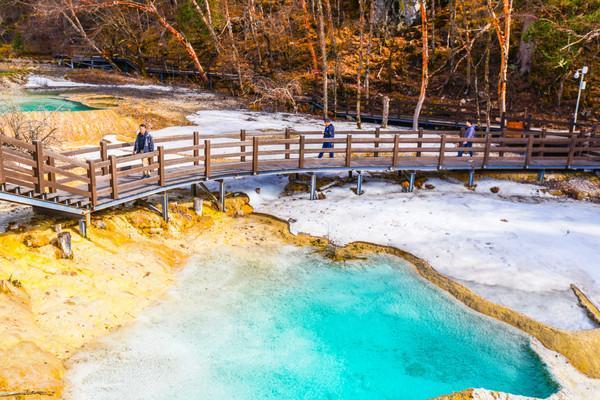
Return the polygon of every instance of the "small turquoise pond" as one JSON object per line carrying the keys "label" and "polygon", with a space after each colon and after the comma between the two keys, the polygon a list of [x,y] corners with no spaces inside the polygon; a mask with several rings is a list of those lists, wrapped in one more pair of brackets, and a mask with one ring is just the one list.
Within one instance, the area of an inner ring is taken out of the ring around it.
{"label": "small turquoise pond", "polygon": [[60,97],[40,95],[30,95],[32,96],[14,97],[0,97],[0,113],[6,112],[12,109],[16,106],[19,110],[24,112],[39,111],[85,111],[94,109],[79,102],[71,101]]}
{"label": "small turquoise pond", "polygon": [[75,356],[68,376],[67,399],[128,399],[183,400],[196,399],[385,399],[422,400],[468,388],[484,388],[543,398],[555,392],[557,387],[537,355],[531,350],[527,337],[514,329],[471,311],[422,279],[403,260],[379,255],[371,260],[336,264],[301,249],[291,247],[269,261],[259,258],[239,259],[226,250],[210,259],[196,260],[195,265],[185,269],[177,286],[170,297],[146,312],[131,326],[101,341],[99,348]]}

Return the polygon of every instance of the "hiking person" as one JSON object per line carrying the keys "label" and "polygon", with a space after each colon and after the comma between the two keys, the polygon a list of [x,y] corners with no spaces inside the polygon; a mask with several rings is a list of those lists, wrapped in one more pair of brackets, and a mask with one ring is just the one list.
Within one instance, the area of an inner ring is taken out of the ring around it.
{"label": "hiking person", "polygon": [[[146,153],[150,153],[154,151],[154,144],[153,139],[151,135],[147,129],[145,124],[141,124],[137,132],[136,133],[136,137],[134,145],[133,154]],[[142,160],[142,166],[147,167],[151,164],[151,157],[143,157]],[[150,177],[150,172],[144,169],[142,178],[146,178]]]}
{"label": "hiking person", "polygon": [[[325,119],[324,121],[325,127],[323,137],[326,138],[334,138],[335,132],[334,126],[333,125],[330,119]],[[333,142],[324,142],[322,146],[323,149],[333,149]],[[334,158],[334,154],[333,152],[329,152],[329,154],[330,158]],[[320,154],[319,152],[318,158],[322,158],[324,154],[322,151]]]}
{"label": "hiking person", "polygon": [[[472,120],[468,119],[466,123],[466,127],[467,127],[465,134],[465,138],[467,139],[471,139],[475,138],[475,131],[476,127],[473,123]],[[472,148],[473,144],[473,142],[468,140],[462,143],[461,142],[461,147],[466,148]],[[458,157],[462,157],[465,151],[461,150],[458,153]],[[473,158],[473,151],[471,150],[472,151],[468,151],[469,155]]]}

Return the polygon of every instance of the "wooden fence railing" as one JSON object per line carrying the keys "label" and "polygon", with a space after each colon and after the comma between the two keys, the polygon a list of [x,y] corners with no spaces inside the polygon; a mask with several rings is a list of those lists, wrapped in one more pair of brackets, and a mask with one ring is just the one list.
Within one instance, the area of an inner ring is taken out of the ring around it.
{"label": "wooden fence railing", "polygon": [[[460,131],[352,131],[338,132],[335,138],[323,138],[321,131],[299,132],[287,130],[275,133],[242,131],[235,134],[212,136],[192,134],[155,137],[156,151],[132,155],[132,143],[108,144],[104,142],[99,146],[61,153],[47,149],[38,142],[31,144],[0,135],[0,190],[83,208],[93,209],[99,205],[127,199],[163,187],[172,187],[202,180],[266,173],[282,173],[327,170],[375,170],[398,169],[407,170],[462,169],[600,169],[600,137],[572,135],[568,137],[544,136],[540,133],[524,132],[518,137],[508,137],[495,134],[488,134],[470,139],[463,138]],[[323,143],[334,143],[334,148],[322,149]],[[325,151],[323,160],[315,157]],[[465,157],[459,157],[457,152],[465,152]],[[336,156],[332,159],[328,157],[330,152]]]}

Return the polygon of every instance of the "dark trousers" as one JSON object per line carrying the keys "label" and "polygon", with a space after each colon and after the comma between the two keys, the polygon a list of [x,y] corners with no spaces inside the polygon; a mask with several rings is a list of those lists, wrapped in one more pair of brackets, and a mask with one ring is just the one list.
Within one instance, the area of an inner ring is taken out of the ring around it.
{"label": "dark trousers", "polygon": [[[464,142],[461,147],[470,148],[472,148],[473,144],[472,142]],[[464,153],[461,149],[458,153],[458,157],[462,157]],[[473,151],[468,151],[469,154],[472,158],[473,154]]]}
{"label": "dark trousers", "polygon": [[[333,147],[333,143],[331,142],[324,142],[322,148],[325,149],[332,149]],[[329,154],[330,158],[334,158],[334,154],[333,152],[329,152]],[[324,154],[322,151],[320,154],[319,152],[318,158],[322,158]]]}

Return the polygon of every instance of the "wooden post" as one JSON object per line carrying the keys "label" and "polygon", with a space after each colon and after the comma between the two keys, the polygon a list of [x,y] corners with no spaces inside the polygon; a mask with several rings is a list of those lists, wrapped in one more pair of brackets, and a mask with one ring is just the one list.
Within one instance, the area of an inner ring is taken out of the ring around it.
{"label": "wooden post", "polygon": [[484,156],[483,158],[482,167],[484,170],[487,166],[489,161],[489,157],[491,148],[491,135],[490,133],[486,133],[485,138]]}
{"label": "wooden post", "polygon": [[304,166],[304,162],[305,142],[305,137],[306,136],[302,135],[299,138],[299,155],[298,168],[303,170]]}
{"label": "wooden post", "polygon": [[[108,155],[108,143],[103,140],[99,142],[100,148],[100,157],[101,161],[107,161],[109,160]],[[102,174],[103,176],[108,174],[109,172],[109,168],[110,167],[106,166],[102,168]]]}
{"label": "wooden post", "polygon": [[[290,149],[290,145],[291,144],[287,143],[285,145],[285,159],[290,159],[290,155],[289,153]],[[290,129],[286,127],[285,130],[284,136],[286,140],[289,140],[291,135],[290,133]]]}
{"label": "wooden post", "polygon": [[88,189],[89,194],[90,192],[90,200],[93,207],[95,207],[97,203],[97,194],[96,175],[96,171],[95,162],[92,160],[87,160],[88,167],[87,172],[87,176],[89,180]]}
{"label": "wooden post", "polygon": [[194,148],[193,153],[193,157],[195,158],[194,162],[194,166],[199,166],[200,164],[199,160],[200,154],[199,145],[200,147],[200,139],[199,132],[195,131],[193,133],[193,144]]}
{"label": "wooden post", "polygon": [[577,136],[575,134],[571,134],[570,139],[569,147],[569,151],[567,161],[567,167],[569,170],[572,166],[573,158],[574,158],[575,146],[577,140]]}
{"label": "wooden post", "polygon": [[[423,130],[423,128],[419,128],[418,131],[418,135],[417,148],[420,149],[422,148]],[[417,151],[416,154],[417,157],[421,157],[422,154],[421,151]]]}
{"label": "wooden post", "polygon": [[[57,183],[56,182],[56,173],[54,172],[49,172],[48,177],[49,175],[49,181],[53,184]],[[54,167],[55,167],[55,161],[53,157],[48,157],[48,165]],[[56,188],[53,186],[49,186],[49,192],[52,193],[56,193]]]}
{"label": "wooden post", "polygon": [[379,150],[378,152],[379,144],[380,132],[380,128],[376,128],[375,131],[375,141],[374,146],[375,148],[374,157],[379,157]]}
{"label": "wooden post", "polygon": [[533,147],[533,135],[529,133],[528,138],[527,145],[527,149],[524,167],[527,169],[529,168],[529,163],[530,165],[532,155]]}
{"label": "wooden post", "polygon": [[219,185],[219,208],[221,212],[225,212],[225,198],[226,196],[225,183],[223,179],[219,180],[218,179]]}
{"label": "wooden post", "polygon": [[209,140],[205,140],[204,143],[204,167],[205,177],[207,180],[210,176],[211,170],[211,144]]}
{"label": "wooden post", "polygon": [[[245,142],[246,140],[246,131],[243,129],[241,129],[240,132],[240,140],[241,142]],[[245,145],[241,145],[240,148],[240,152],[243,153],[247,152],[246,151],[246,147]],[[241,162],[245,162],[246,160],[246,156],[243,154],[242,156],[241,154],[240,160]]]}
{"label": "wooden post", "polygon": [[35,191],[38,193],[44,193],[45,190],[44,185],[44,161],[43,146],[41,141],[34,141],[33,143],[35,147],[33,157],[36,164],[35,171],[36,169],[36,178]]}
{"label": "wooden post", "polygon": [[531,116],[527,108],[525,108],[524,117],[524,127],[526,131],[530,131]]}
{"label": "wooden post", "polygon": [[541,133],[541,138],[542,140],[540,146],[541,151],[540,152],[540,157],[544,157],[545,141],[547,134],[546,128],[544,127],[543,126]]}
{"label": "wooden post", "polygon": [[388,96],[384,96],[383,99],[382,121],[381,127],[385,129],[386,128],[388,127],[389,113],[390,100]]}
{"label": "wooden post", "polygon": [[505,125],[506,117],[504,112],[503,111],[500,115],[500,129],[503,134],[505,130]]}
{"label": "wooden post", "polygon": [[117,160],[115,155],[111,155],[110,158],[110,163],[111,161],[110,168],[111,180],[112,198],[114,199],[118,199],[119,197],[118,186],[118,179]]}
{"label": "wooden post", "polygon": [[345,166],[350,168],[351,164],[352,152],[352,135],[347,135],[346,138],[346,149]]}
{"label": "wooden post", "polygon": [[259,146],[258,137],[254,135],[253,140],[253,152],[252,167],[252,171],[254,175],[258,174],[259,151]]}
{"label": "wooden post", "polygon": [[438,170],[443,168],[443,164],[444,160],[445,152],[446,136],[445,135],[441,135],[440,146],[438,162]]}
{"label": "wooden post", "polygon": [[392,157],[392,167],[396,167],[397,166],[398,158],[399,138],[399,135],[397,134],[395,135],[394,136],[393,152]]}
{"label": "wooden post", "polygon": [[165,158],[164,147],[159,145],[158,150],[158,159],[159,167],[158,171],[159,177],[159,183],[160,187],[165,186],[166,179],[165,172]]}
{"label": "wooden post", "polygon": [[0,190],[3,190],[5,184],[6,178],[4,170],[4,165],[3,144],[3,135],[0,134]]}

